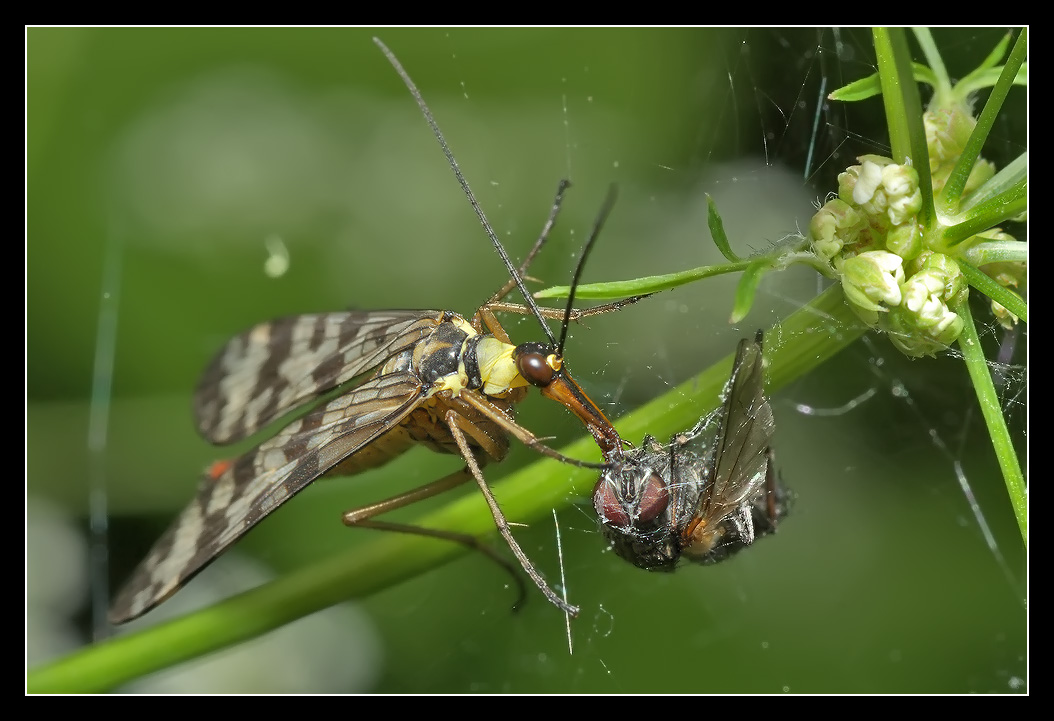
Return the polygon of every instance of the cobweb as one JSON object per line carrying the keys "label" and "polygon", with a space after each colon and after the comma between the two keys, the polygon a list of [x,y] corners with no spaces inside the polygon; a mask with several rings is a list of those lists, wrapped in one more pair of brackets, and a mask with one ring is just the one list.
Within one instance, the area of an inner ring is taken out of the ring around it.
{"label": "cobweb", "polygon": [[[314,630],[283,629],[287,639],[268,651],[234,653],[225,668],[185,666],[178,680],[143,690],[434,693],[1007,693],[1027,690],[1027,558],[960,354],[909,361],[880,335],[868,334],[822,366],[774,393],[777,465],[796,499],[780,531],[724,564],[655,575],[629,566],[606,549],[587,493],[515,533],[532,560],[583,612],[570,624],[536,592],[516,614],[510,578],[478,553],[329,614]],[[199,67],[149,55],[165,78],[118,127],[104,155],[108,211],[89,418],[89,626],[101,631],[110,576],[125,573],[191,492],[195,477],[217,453],[195,439],[186,411],[196,374],[224,338],[258,320],[292,313],[358,307],[452,308],[467,315],[504,280],[503,272],[408,94],[362,30],[234,36],[214,64]],[[863,153],[888,154],[881,101],[832,104],[826,94],[876,70],[866,29],[712,29],[708,30],[390,30],[381,34],[421,88],[488,217],[515,258],[534,240],[561,177],[573,180],[556,236],[530,272],[542,286],[564,284],[609,183],[619,183],[619,201],[586,270],[586,282],[626,279],[721,262],[706,226],[706,193],[714,197],[736,251],[763,251],[806,229],[815,204],[836,188],[836,175]],[[801,308],[826,286],[813,272],[794,268],[765,278],[751,313],[740,325],[728,324],[736,277],[718,277],[659,294],[617,314],[573,327],[566,352],[578,381],[614,420],[696,376],[760,327],[783,343],[781,320]],[[451,471],[453,461],[417,451],[374,474],[314,486],[251,533],[224,564],[250,554],[275,569],[287,569],[352,546],[372,533],[342,528],[338,514]],[[1027,326],[1004,330],[978,301],[972,305],[1003,409],[1027,473]],[[936,31],[952,77],[971,69],[998,42],[1001,30]],[[1024,91],[1017,90],[984,155],[1001,166],[1026,149]],[[565,413],[531,397],[517,415],[521,423],[559,446],[581,434]],[[503,464],[485,469],[491,481],[536,459],[518,447]],[[510,318],[505,326],[514,340],[538,335],[531,321]],[[218,583],[243,571],[216,564]]]}

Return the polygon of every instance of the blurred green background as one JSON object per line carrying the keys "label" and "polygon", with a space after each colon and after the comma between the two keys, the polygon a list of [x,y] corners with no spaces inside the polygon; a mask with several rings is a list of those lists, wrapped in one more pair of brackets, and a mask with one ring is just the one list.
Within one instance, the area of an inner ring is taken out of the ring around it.
{"label": "blurred green background", "polygon": [[[618,182],[621,196],[585,271],[585,282],[622,279],[720,262],[706,229],[705,192],[715,197],[736,251],[762,250],[808,224],[814,203],[835,188],[835,175],[858,155],[886,150],[880,99],[848,107],[820,102],[826,92],[874,71],[868,32],[806,29],[28,29],[27,34],[27,662],[30,667],[91,637],[92,599],[124,576],[192,493],[201,468],[232,451],[210,447],[195,435],[188,410],[198,374],[225,339],[254,322],[281,315],[348,308],[448,308],[469,315],[507,277],[412,99],[370,38],[380,34],[419,85],[493,226],[514,258],[526,251],[542,226],[559,178],[573,180],[552,242],[530,271],[544,285],[565,284],[609,184]],[[574,498],[558,513],[569,596],[583,607],[569,654],[563,619],[537,595],[513,615],[508,578],[475,553],[348,608],[282,629],[286,645],[252,645],[151,689],[194,691],[559,692],[1019,692],[1027,689],[1027,561],[965,372],[956,357],[910,362],[873,336],[774,396],[779,466],[798,501],[779,534],[724,565],[653,576],[606,553],[588,498]],[[822,287],[810,272],[794,270],[766,279],[752,314],[738,327],[727,324],[735,278],[710,279],[573,328],[566,354],[579,381],[614,419],[733,351],[737,340],[801,307]],[[457,467],[455,460],[416,450],[390,466],[359,478],[315,484],[256,529],[236,550],[281,571],[363,542],[372,532],[344,529],[338,513],[438,477]],[[1007,339],[977,304],[993,365],[1022,454],[1026,444],[1026,334]],[[1000,29],[936,31],[952,76],[964,74],[991,51]],[[1025,149],[1026,93],[1016,88],[985,156],[1002,164]],[[568,413],[533,396],[519,410],[519,421],[558,446],[581,435]],[[552,523],[516,530],[524,549],[552,580],[559,576]],[[486,469],[491,481],[535,458],[516,447],[504,463]],[[541,338],[532,321],[511,317],[505,325],[515,341]],[[289,269],[275,278],[264,271],[269,257],[286,253]],[[241,573],[217,564],[218,585]],[[211,582],[203,576],[165,607]]]}

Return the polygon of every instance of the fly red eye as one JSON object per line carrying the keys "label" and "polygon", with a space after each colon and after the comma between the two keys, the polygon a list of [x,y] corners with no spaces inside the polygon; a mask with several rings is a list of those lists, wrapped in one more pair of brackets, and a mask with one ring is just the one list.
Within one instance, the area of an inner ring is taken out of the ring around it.
{"label": "fly red eye", "polygon": [[593,496],[594,506],[599,518],[605,523],[613,526],[622,527],[630,524],[630,519],[612,485],[602,476],[595,486]]}
{"label": "fly red eye", "polygon": [[652,473],[645,483],[639,494],[637,520],[644,522],[650,522],[665,511],[668,505],[669,498],[666,484],[658,474]]}
{"label": "fly red eye", "polygon": [[547,361],[547,357],[540,353],[525,353],[517,358],[518,369],[523,378],[533,385],[539,387],[546,387],[553,381],[554,371]]}
{"label": "fly red eye", "polygon": [[666,484],[658,474],[652,472],[641,486],[635,497],[626,497],[620,494],[617,483],[608,482],[607,477],[602,477],[594,487],[593,499],[595,510],[604,523],[618,527],[623,527],[638,523],[649,523],[666,511],[669,501],[669,496]]}

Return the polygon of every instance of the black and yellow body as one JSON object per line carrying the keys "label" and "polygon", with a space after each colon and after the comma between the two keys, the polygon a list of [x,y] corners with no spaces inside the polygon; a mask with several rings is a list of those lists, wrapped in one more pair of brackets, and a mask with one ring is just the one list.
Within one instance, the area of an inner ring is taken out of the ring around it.
{"label": "black and yellow body", "polygon": [[300,315],[260,324],[231,339],[204,372],[194,404],[199,431],[213,443],[230,443],[246,438],[287,413],[347,383],[351,387],[292,421],[274,436],[231,463],[214,466],[203,478],[196,496],[135,570],[112,604],[110,619],[117,624],[133,619],[162,602],[268,514],[323,474],[349,475],[380,466],[418,443],[443,453],[463,454],[450,422],[453,417],[477,462],[501,461],[508,452],[510,435],[548,454],[560,457],[515,423],[513,409],[533,384],[550,393],[582,419],[594,435],[609,433],[610,423],[567,374],[561,359],[548,343],[528,343],[516,346],[476,329],[483,324],[478,313],[475,325],[453,311],[392,311]]}

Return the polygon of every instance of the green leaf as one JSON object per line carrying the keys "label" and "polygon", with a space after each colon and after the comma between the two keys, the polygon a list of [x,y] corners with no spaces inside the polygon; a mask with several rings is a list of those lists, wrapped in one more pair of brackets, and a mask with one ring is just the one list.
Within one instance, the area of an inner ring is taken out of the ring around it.
{"label": "green leaf", "polygon": [[731,324],[737,323],[747,316],[752,305],[761,277],[768,271],[772,269],[771,263],[764,261],[757,261],[745,269],[736,290],[732,314],[729,320]]}
{"label": "green leaf", "polygon": [[[964,101],[975,91],[994,86],[1003,73],[1003,66],[996,66],[1005,56],[1011,40],[1013,36],[1013,32],[1007,32],[982,63],[975,69],[960,79],[955,88],[956,94]],[[1016,85],[1027,86],[1027,62],[1021,62],[1012,82]]]}
{"label": "green leaf", "polygon": [[723,226],[723,221],[718,211],[712,196],[707,193],[708,219],[708,224],[714,244],[716,245],[724,257],[731,263],[739,263],[742,259],[736,254],[732,250]]}
{"label": "green leaf", "polygon": [[[986,88],[994,86],[1002,75],[1003,68],[1001,67],[989,69],[972,76],[968,79],[961,80],[956,86],[956,91],[966,97],[973,93]],[[1018,86],[1028,86],[1027,62],[1023,62],[1013,78],[1012,83]]]}
{"label": "green leaf", "polygon": [[1005,55],[1010,42],[1014,34],[1008,31],[979,66],[976,70],[966,75],[962,80],[966,80],[978,72],[982,72],[995,67],[1002,59]]}
{"label": "green leaf", "polygon": [[[836,101],[849,102],[856,102],[880,95],[882,91],[879,75],[877,72],[869,76],[852,82],[834,91],[828,95],[828,99]],[[919,82],[924,82],[930,85],[936,85],[937,79],[932,70],[921,63],[912,62],[913,78]]]}

